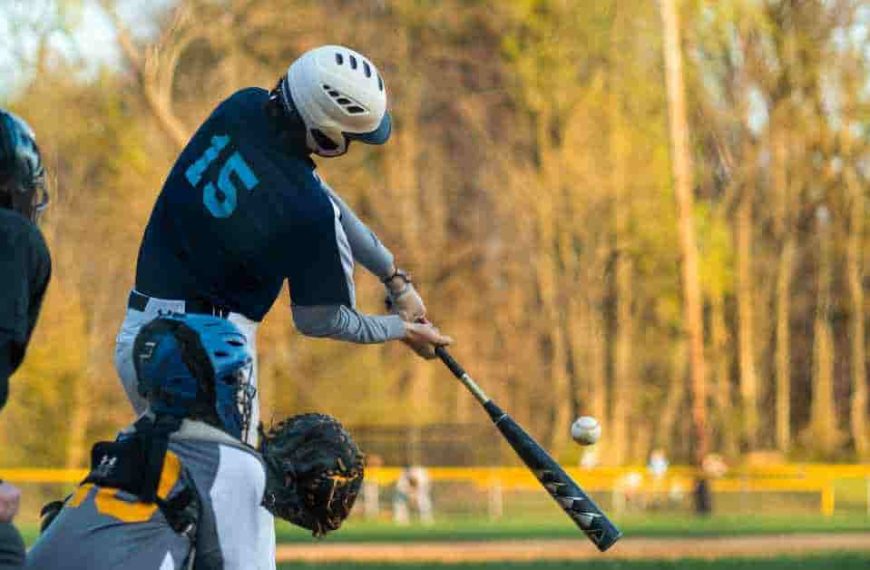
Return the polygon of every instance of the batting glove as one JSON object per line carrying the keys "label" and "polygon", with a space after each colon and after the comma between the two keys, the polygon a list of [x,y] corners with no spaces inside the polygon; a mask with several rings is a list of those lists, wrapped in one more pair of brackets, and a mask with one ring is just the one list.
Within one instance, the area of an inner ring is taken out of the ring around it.
{"label": "batting glove", "polygon": [[393,313],[399,315],[405,322],[415,322],[425,318],[426,309],[422,299],[414,287],[411,276],[398,268],[393,274],[382,280],[386,289],[386,297],[385,302],[388,309]]}

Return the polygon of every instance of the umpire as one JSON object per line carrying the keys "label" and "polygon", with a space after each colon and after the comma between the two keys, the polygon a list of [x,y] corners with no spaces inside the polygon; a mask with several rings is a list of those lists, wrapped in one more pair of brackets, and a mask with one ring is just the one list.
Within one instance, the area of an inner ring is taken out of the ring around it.
{"label": "umpire", "polygon": [[[35,223],[48,202],[42,162],[32,129],[16,115],[0,109],[0,409],[4,408],[8,395],[10,377],[21,364],[38,317],[44,294],[50,278],[51,264],[49,253],[43,237]],[[11,523],[18,510],[20,492],[14,487],[0,481],[0,569],[20,567],[24,565],[24,544],[17,530]]]}

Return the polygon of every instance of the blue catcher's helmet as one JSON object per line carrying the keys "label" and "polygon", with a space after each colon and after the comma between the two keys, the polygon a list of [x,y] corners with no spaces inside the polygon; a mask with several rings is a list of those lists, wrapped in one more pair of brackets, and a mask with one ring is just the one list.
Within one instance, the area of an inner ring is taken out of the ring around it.
{"label": "blue catcher's helmet", "polygon": [[44,210],[48,202],[48,196],[45,186],[45,174],[39,149],[36,143],[34,132],[26,122],[12,113],[0,109],[0,207],[11,209],[36,222],[40,213]]}
{"label": "blue catcher's helmet", "polygon": [[245,336],[236,326],[227,320],[208,315],[173,314],[156,318],[141,329],[134,343],[134,365],[137,373],[139,393],[149,401],[150,410],[157,416],[167,415],[180,419],[186,418],[203,420],[242,440],[248,431],[256,389],[252,382],[253,359]]}

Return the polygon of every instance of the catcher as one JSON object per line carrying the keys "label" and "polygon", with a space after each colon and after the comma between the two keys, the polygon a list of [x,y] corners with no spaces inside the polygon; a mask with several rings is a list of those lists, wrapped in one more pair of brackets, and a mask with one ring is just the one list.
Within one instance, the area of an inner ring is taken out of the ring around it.
{"label": "catcher", "polygon": [[72,495],[43,509],[43,533],[28,554],[27,568],[82,570],[118,569],[200,570],[275,569],[273,514],[307,529],[317,537],[338,528],[350,512],[363,479],[363,456],[341,425],[329,416],[314,414],[295,416],[263,434],[259,453],[240,441],[252,416],[254,390],[251,380],[252,356],[243,334],[228,320],[202,315],[168,315],[144,325],[133,346],[140,393],[149,403],[149,411],[113,442],[99,442],[93,447],[91,472]]}

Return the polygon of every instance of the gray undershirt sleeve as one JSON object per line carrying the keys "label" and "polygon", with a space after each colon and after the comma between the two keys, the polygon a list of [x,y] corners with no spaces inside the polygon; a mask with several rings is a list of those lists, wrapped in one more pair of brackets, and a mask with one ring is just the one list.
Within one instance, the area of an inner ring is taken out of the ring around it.
{"label": "gray undershirt sleeve", "polygon": [[404,323],[398,315],[378,316],[363,315],[352,308],[342,305],[323,305],[309,306],[293,305],[292,310],[295,326],[301,333],[311,337],[328,338],[362,344],[380,343],[391,340],[404,338]]}
{"label": "gray undershirt sleeve", "polygon": [[340,211],[341,217],[341,224],[344,229],[351,247],[354,259],[380,279],[390,276],[392,272],[394,261],[394,256],[380,241],[376,235],[362,222],[345,202],[326,183],[321,180],[323,187]]}

